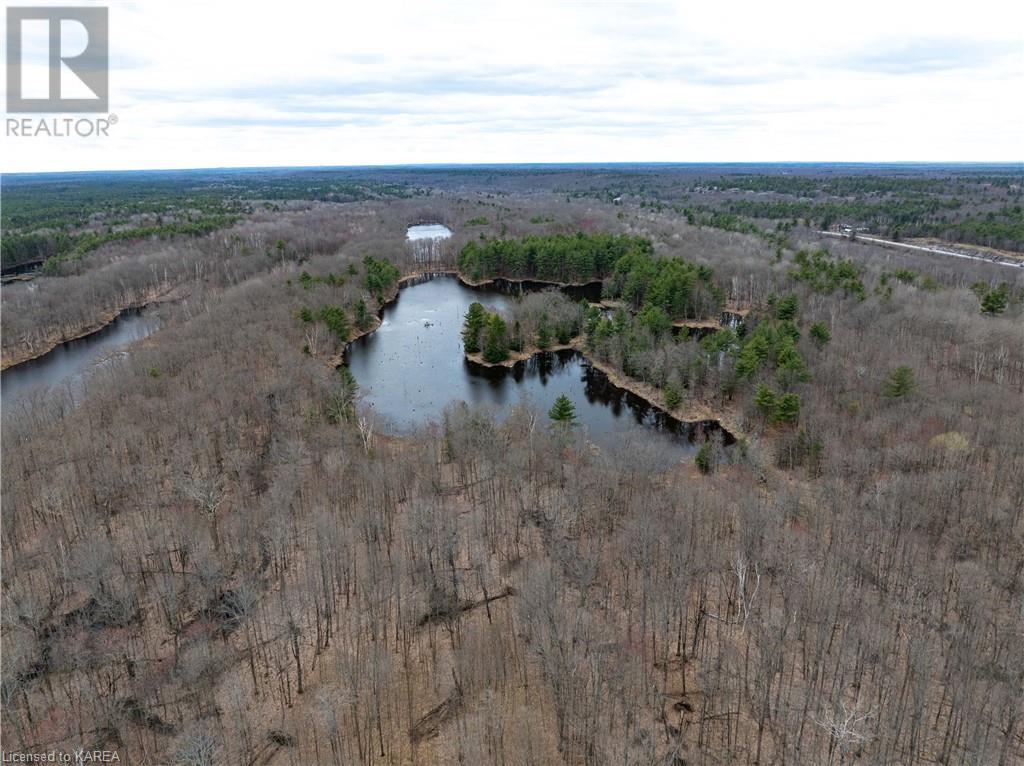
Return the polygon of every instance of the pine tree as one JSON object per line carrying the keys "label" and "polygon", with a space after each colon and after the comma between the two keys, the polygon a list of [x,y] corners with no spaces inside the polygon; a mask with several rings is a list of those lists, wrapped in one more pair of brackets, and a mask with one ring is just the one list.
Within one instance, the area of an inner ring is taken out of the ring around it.
{"label": "pine tree", "polygon": [[780,384],[784,389],[790,387],[797,382],[805,382],[810,379],[805,363],[789,336],[784,336],[784,340],[781,341],[776,353],[777,374]]}
{"label": "pine tree", "polygon": [[911,393],[916,385],[914,378],[913,372],[910,367],[904,365],[895,369],[889,376],[885,386],[885,394],[892,398],[901,398]]}
{"label": "pine tree", "polygon": [[360,298],[355,307],[355,323],[360,330],[366,330],[370,325],[372,321],[364,299]]}
{"label": "pine tree", "polygon": [[483,349],[483,358],[485,362],[495,363],[501,362],[508,358],[509,348],[509,342],[507,326],[504,320],[498,314],[491,314],[488,319],[484,332]]}
{"label": "pine tree", "polygon": [[541,350],[547,349],[551,344],[551,334],[548,327],[548,318],[546,314],[543,314],[539,321],[536,339],[537,345]]}
{"label": "pine tree", "polygon": [[1002,313],[1007,307],[1009,300],[1009,290],[1007,285],[1004,283],[995,289],[987,291],[981,301],[981,309],[983,314],[992,315],[997,315]]}
{"label": "pine tree", "polygon": [[320,308],[320,318],[336,336],[339,341],[346,342],[348,339],[349,331],[348,320],[344,310],[341,306],[336,306],[326,305]]}
{"label": "pine tree", "polygon": [[788,295],[778,301],[776,308],[776,317],[782,321],[793,321],[797,315],[798,309],[798,298],[794,295]]}
{"label": "pine tree", "polygon": [[695,457],[695,463],[702,474],[710,474],[714,469],[714,451],[711,442],[705,442],[698,451]]}
{"label": "pine tree", "polygon": [[470,354],[479,352],[481,348],[481,332],[487,322],[487,313],[480,302],[473,302],[469,307],[464,322],[462,336],[465,352]]}
{"label": "pine tree", "polygon": [[778,423],[793,423],[799,418],[800,406],[800,397],[794,393],[785,393],[777,398],[776,404],[773,413],[773,420]]}
{"label": "pine tree", "polygon": [[548,413],[549,418],[559,424],[567,426],[573,426],[577,420],[574,406],[570,400],[564,395],[560,395],[555,401]]}
{"label": "pine tree", "polygon": [[777,398],[775,392],[767,386],[762,384],[757,387],[754,399],[755,404],[765,417],[772,417],[777,403]]}
{"label": "pine tree", "polygon": [[829,342],[831,337],[829,330],[824,322],[819,322],[811,325],[810,330],[810,335],[819,346],[823,346]]}
{"label": "pine tree", "polygon": [[328,422],[335,424],[350,420],[355,412],[355,404],[358,393],[358,383],[347,366],[338,367],[340,382],[333,390],[328,400],[326,408],[326,414]]}

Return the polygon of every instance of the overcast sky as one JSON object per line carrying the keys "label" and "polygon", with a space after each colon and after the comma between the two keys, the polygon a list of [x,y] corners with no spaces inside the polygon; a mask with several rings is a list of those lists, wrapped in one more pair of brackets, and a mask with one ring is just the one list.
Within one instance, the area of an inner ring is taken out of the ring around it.
{"label": "overcast sky", "polygon": [[3,170],[18,171],[239,166],[515,162],[691,161],[1021,161],[1024,157],[1024,3],[999,0],[822,2],[550,3],[391,3],[374,0],[276,3],[148,0],[137,3],[106,3],[110,9],[110,109],[119,119],[107,138],[4,138]]}

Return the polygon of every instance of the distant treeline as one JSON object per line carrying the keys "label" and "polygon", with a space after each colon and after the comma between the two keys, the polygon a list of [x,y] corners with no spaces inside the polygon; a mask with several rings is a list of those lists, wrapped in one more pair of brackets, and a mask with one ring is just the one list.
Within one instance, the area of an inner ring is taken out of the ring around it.
{"label": "distant treeline", "polygon": [[809,224],[826,230],[836,224],[866,225],[873,232],[896,238],[907,237],[936,237],[944,240],[1017,250],[1024,249],[1024,212],[1020,205],[1007,205],[995,211],[953,214],[963,206],[958,199],[925,198],[895,199],[878,202],[855,201],[835,202],[740,200],[729,202],[726,207],[732,214],[754,218],[781,220],[803,220]]}
{"label": "distant treeline", "polygon": [[83,254],[107,242],[156,236],[165,237],[177,234],[198,235],[232,224],[253,209],[253,204],[261,201],[270,208],[279,200],[309,200],[345,202],[391,197],[412,197],[420,191],[405,184],[352,178],[342,171],[298,170],[272,172],[216,171],[109,173],[58,176],[52,179],[20,178],[4,179],[2,206],[2,268],[7,270],[53,258],[54,263]]}
{"label": "distant treeline", "polygon": [[972,170],[957,170],[951,166],[942,175],[882,175],[870,174],[835,176],[825,176],[813,173],[742,175],[713,177],[695,184],[692,188],[711,187],[726,190],[734,189],[757,192],[769,192],[800,196],[811,196],[822,194],[832,196],[893,195],[940,194],[989,187],[1007,188],[1024,183],[1024,178],[1019,169],[1007,166],[1005,172],[978,173]]}
{"label": "distant treeline", "polygon": [[54,266],[61,261],[82,255],[110,242],[156,237],[165,238],[176,235],[187,235],[198,236],[232,224],[238,220],[238,216],[226,214],[213,214],[193,220],[144,226],[101,232],[89,231],[77,234],[71,234],[62,231],[51,234],[34,233],[5,235],[0,246],[0,261],[3,271],[39,261]]}

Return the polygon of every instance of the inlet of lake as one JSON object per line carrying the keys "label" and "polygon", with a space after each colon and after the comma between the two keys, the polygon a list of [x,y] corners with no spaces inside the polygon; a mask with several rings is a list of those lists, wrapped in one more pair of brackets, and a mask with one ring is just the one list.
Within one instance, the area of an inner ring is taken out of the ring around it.
{"label": "inlet of lake", "polygon": [[[499,283],[498,287],[470,288],[451,275],[433,275],[402,288],[397,298],[383,310],[381,327],[350,344],[345,360],[360,387],[363,405],[372,409],[382,424],[399,433],[428,422],[441,422],[446,407],[458,401],[493,409],[499,415],[522,400],[545,414],[559,395],[566,395],[575,406],[580,428],[585,429],[588,438],[604,448],[655,442],[668,460],[678,460],[695,452],[708,433],[719,429],[716,423],[688,424],[672,418],[634,394],[615,386],[580,353],[570,350],[537,354],[511,368],[483,366],[465,359],[461,337],[463,319],[471,302],[478,301],[491,311],[509,308],[519,287],[513,283]],[[571,288],[571,298],[594,290]]]}
{"label": "inlet of lake", "polygon": [[67,389],[74,398],[83,390],[87,377],[109,360],[116,358],[121,348],[148,336],[159,327],[159,319],[144,309],[127,309],[101,330],[61,344],[38,358],[14,366],[0,373],[0,397],[4,412],[14,411],[31,397],[43,397],[49,390],[57,388]]}

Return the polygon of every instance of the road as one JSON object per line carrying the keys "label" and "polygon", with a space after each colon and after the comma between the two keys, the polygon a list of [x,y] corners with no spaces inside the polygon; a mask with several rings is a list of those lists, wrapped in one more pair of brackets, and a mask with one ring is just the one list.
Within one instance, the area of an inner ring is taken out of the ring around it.
{"label": "road", "polygon": [[[1024,268],[1024,260],[1018,261],[1003,259],[998,256],[986,256],[978,254],[969,254],[941,248],[903,243],[865,235],[857,234],[852,240],[870,243],[894,248],[920,251],[942,255],[968,259],[1014,268]],[[836,232],[818,231],[819,234],[836,238],[851,240],[850,236],[846,234]]]}

